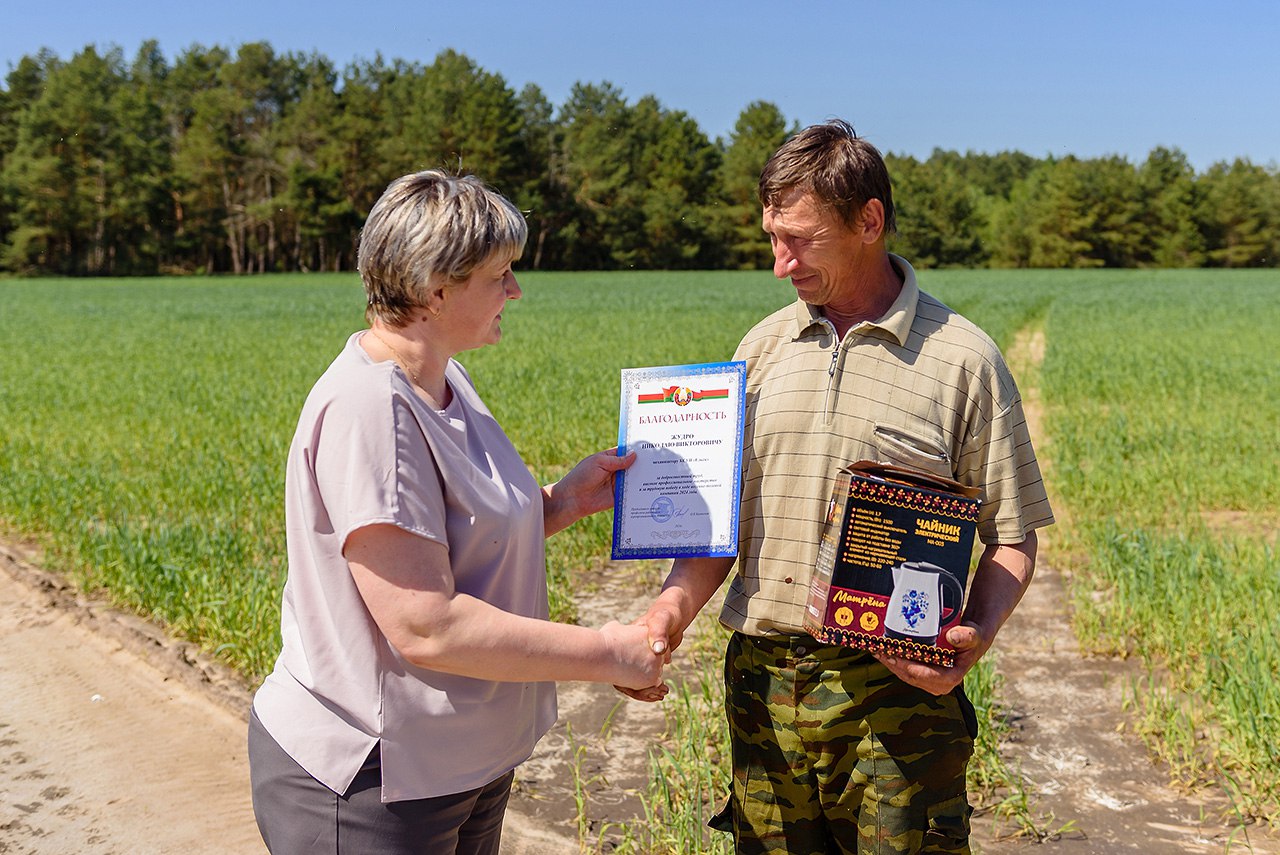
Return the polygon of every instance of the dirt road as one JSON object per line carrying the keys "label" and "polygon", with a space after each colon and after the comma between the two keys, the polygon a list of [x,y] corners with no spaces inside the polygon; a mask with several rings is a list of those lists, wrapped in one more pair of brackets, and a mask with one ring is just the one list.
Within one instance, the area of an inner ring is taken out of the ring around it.
{"label": "dirt road", "polygon": [[[244,741],[251,688],[189,644],[169,638],[154,625],[89,598],[38,566],[35,551],[0,541],[0,852],[4,855],[182,855],[265,853],[252,816]],[[623,700],[611,687],[571,682],[559,687],[561,720],[519,771],[506,821],[501,855],[561,855],[579,852],[574,774],[588,780],[590,825],[598,829],[616,810],[639,815],[635,793],[643,789],[648,770],[647,745],[660,734],[664,719],[660,706]],[[650,592],[648,585],[619,596],[616,588],[584,604],[584,619],[598,622],[635,616]]]}
{"label": "dirt road", "polygon": [[[263,854],[249,802],[243,731],[249,693],[230,673],[144,622],[87,600],[33,565],[17,549],[0,544],[0,853],[7,855]],[[1002,667],[1017,734],[1009,749],[1038,796],[1034,808],[1046,828],[1072,827],[1047,845],[1066,853],[1280,853],[1278,842],[1255,829],[1235,829],[1218,820],[1222,802],[1172,791],[1135,741],[1117,732],[1124,666],[1109,660],[1083,659],[1061,626],[1062,579],[1046,568],[1001,637]],[[612,737],[606,752],[610,767],[581,770],[610,788],[592,793],[593,811],[635,810],[621,801],[646,775],[645,742],[661,733],[661,711],[655,705],[623,704],[607,688],[572,683],[561,689],[562,720],[524,768],[508,816],[502,855],[563,855],[578,852],[571,766],[572,746],[589,743],[606,719],[613,734],[628,733],[633,746]],[[1001,839],[989,818],[978,818],[975,829],[975,848],[988,855],[1027,851],[1030,841]],[[601,612],[620,615],[632,604],[621,601],[594,604]]]}
{"label": "dirt road", "polygon": [[[77,595],[61,581],[31,565],[18,548],[0,545],[0,852],[9,855],[255,855],[266,852],[253,821],[244,740],[249,691],[229,673],[196,653],[191,646],[167,638],[152,626]],[[559,829],[513,812],[508,818],[503,855],[559,855],[577,850],[576,839]]]}
{"label": "dirt road", "polygon": [[[87,600],[28,562],[20,551],[0,544],[0,853],[11,855],[263,854],[249,802],[244,732],[249,692],[232,674],[146,623]],[[1061,619],[1064,598],[1060,575],[1046,567],[997,644],[1017,735],[1007,750],[1035,790],[1034,810],[1048,830],[1072,823],[1067,833],[1045,843],[1066,853],[1278,853],[1280,844],[1259,830],[1234,828],[1219,819],[1222,801],[1173,791],[1136,742],[1117,731],[1124,664],[1081,657]],[[580,772],[609,786],[591,794],[593,812],[637,810],[623,800],[645,780],[647,740],[659,738],[662,722],[659,706],[624,703],[607,688],[570,683],[561,689],[562,720],[522,770],[504,833],[503,855],[563,855],[578,852],[572,773],[573,746],[589,744],[606,720],[612,733],[607,750],[590,752],[610,765]],[[975,848],[988,855],[1027,851],[1030,841],[1002,839],[988,816],[976,819]],[[594,603],[601,614],[624,615],[631,602]]]}
{"label": "dirt road", "polygon": [[[1125,730],[1124,692],[1141,670],[1137,662],[1083,656],[1070,627],[1070,603],[1066,579],[1058,567],[1042,561],[1024,598],[1001,633],[993,649],[1004,684],[1000,694],[1014,732],[1001,752],[1022,774],[1030,792],[1031,808],[1043,833],[1066,829],[1050,842],[1066,853],[1142,853],[1148,855],[1233,852],[1280,853],[1280,840],[1258,828],[1232,824],[1225,798],[1212,791],[1182,792],[1169,787],[1167,769],[1152,762],[1141,743]],[[1033,381],[1023,384],[1025,414],[1050,486],[1053,482],[1039,391],[1034,379],[1045,352],[1044,332],[1028,328],[1017,337],[1008,355],[1016,375]],[[1000,841],[990,817],[979,818],[974,837],[986,855],[995,855],[1025,849],[1026,840]],[[1041,554],[1053,554],[1052,545],[1058,531],[1068,525],[1062,503],[1056,503],[1059,525],[1048,529],[1041,536]]]}
{"label": "dirt road", "polygon": [[[192,685],[200,670],[182,661],[182,646],[148,641],[145,628],[108,614],[106,609],[80,601],[50,578],[16,562],[12,551],[0,555],[0,729],[0,852],[92,855],[162,853],[248,853],[264,851],[254,825],[248,796],[242,715]],[[146,644],[156,645],[154,653],[141,656]]]}

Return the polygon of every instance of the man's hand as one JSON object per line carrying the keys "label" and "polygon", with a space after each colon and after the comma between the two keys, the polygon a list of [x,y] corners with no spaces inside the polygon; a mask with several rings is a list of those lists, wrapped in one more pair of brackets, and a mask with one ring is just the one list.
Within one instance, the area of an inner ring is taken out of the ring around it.
{"label": "man's hand", "polygon": [[947,631],[947,639],[956,649],[955,664],[947,669],[894,656],[875,654],[877,658],[902,680],[936,695],[943,695],[953,690],[993,644],[997,633],[1013,612],[1033,577],[1037,548],[1036,534],[1031,531],[1023,542],[1010,545],[988,545],[979,560],[964,617],[961,623]]}
{"label": "man's hand", "polygon": [[624,625],[611,621],[603,626],[600,631],[615,649],[615,659],[622,674],[617,685],[623,691],[637,693],[638,699],[647,700],[659,700],[666,695],[668,688],[662,681],[663,669],[670,659],[665,653],[664,645],[650,641],[644,628],[636,624]]}
{"label": "man's hand", "polygon": [[[659,600],[654,603],[646,613],[634,621],[633,625],[646,627],[650,646],[655,654],[664,656],[664,664],[671,663],[671,654],[681,643],[683,636],[683,628],[677,611]],[[634,699],[649,702],[660,700],[666,696],[669,687],[664,685],[637,690],[615,685],[618,691]]]}
{"label": "man's hand", "polygon": [[984,639],[980,627],[966,622],[947,630],[947,640],[956,647],[954,666],[942,667],[912,660],[899,656],[878,653],[874,654],[892,673],[907,683],[939,696],[947,694],[963,682],[964,678],[990,646],[990,642]]}
{"label": "man's hand", "polygon": [[[734,562],[734,558],[681,558],[675,560],[661,592],[644,615],[634,620],[634,625],[646,627],[648,640],[654,653],[665,656],[665,662],[670,663],[671,653],[682,643],[684,632],[699,612],[724,581]],[[648,701],[659,700],[666,694],[665,687],[635,691],[617,686],[619,691],[634,699]],[[660,694],[654,689],[663,689]]]}
{"label": "man's hand", "polygon": [[[647,626],[650,641],[655,646],[655,652],[665,652],[669,663],[671,654],[682,642],[685,625],[678,609],[658,599],[650,608],[646,614],[636,619],[635,624]],[[662,646],[663,650],[659,651],[657,646]]]}

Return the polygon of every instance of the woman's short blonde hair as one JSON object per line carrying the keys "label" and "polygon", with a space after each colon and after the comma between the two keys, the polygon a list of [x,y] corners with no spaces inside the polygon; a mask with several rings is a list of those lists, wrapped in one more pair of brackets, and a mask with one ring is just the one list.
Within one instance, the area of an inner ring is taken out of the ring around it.
{"label": "woman's short blonde hair", "polygon": [[466,280],[476,268],[497,257],[519,258],[527,238],[527,223],[517,208],[510,201],[473,176],[454,176],[436,169],[403,176],[391,182],[372,208],[360,236],[357,263],[367,296],[366,320],[377,318],[393,326],[405,326],[412,318],[413,309],[423,306],[428,291],[435,283],[456,284]]}

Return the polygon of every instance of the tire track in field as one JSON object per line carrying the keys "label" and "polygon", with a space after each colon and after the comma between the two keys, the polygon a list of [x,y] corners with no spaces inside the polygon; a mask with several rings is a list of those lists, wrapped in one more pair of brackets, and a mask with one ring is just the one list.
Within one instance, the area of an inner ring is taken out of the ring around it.
{"label": "tire track in field", "polygon": [[[1168,786],[1169,769],[1153,761],[1139,739],[1125,732],[1124,690],[1142,671],[1135,661],[1083,655],[1070,626],[1069,574],[1055,564],[1055,528],[1071,525],[1060,500],[1053,505],[1059,524],[1041,532],[1040,558],[1032,585],[995,644],[999,672],[1004,680],[1000,695],[1014,728],[1002,751],[1015,770],[1019,768],[1032,793],[1031,811],[1044,831],[1053,832],[1072,822],[1072,829],[1043,842],[1068,852],[1165,854],[1237,852],[1280,853],[1280,841],[1257,828],[1235,829],[1222,821],[1229,804],[1217,791],[1179,792]],[[1023,329],[1008,352],[1009,363],[1020,383],[1028,422],[1052,496],[1051,438],[1045,434],[1038,373],[1047,347],[1042,327]],[[990,855],[1019,851],[1030,845],[1029,839],[999,839],[1016,829],[995,827],[990,816],[975,819],[975,847]]]}

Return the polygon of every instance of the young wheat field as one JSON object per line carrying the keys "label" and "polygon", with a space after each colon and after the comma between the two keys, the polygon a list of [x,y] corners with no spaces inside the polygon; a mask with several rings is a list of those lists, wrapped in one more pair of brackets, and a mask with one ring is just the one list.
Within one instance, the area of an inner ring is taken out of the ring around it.
{"label": "young wheat field", "polygon": [[[1044,407],[1050,494],[1061,519],[1048,560],[1072,569],[1075,630],[1087,650],[1141,660],[1147,677],[1130,688],[1133,725],[1181,783],[1222,787],[1241,818],[1280,827],[1280,574],[1275,535],[1280,519],[1280,273],[1272,271],[924,271],[921,286],[985,328],[1006,350],[1020,331],[1042,330],[1047,347],[1036,377]],[[254,278],[0,281],[0,535],[33,540],[43,549],[44,565],[206,647],[254,683],[270,670],[277,650],[279,598],[285,573],[282,495],[286,452],[304,395],[353,331],[364,327],[362,290],[354,274]],[[523,273],[524,297],[506,310],[501,344],[461,355],[479,390],[540,481],[553,480],[586,454],[616,443],[619,371],[624,367],[724,360],[753,322],[793,299],[794,290],[768,273],[635,273]],[[726,851],[701,828],[725,788],[718,670],[721,638],[712,633],[692,644],[667,702],[668,736],[653,746],[644,817],[619,818],[618,849],[662,852]],[[547,542],[553,618],[575,621],[574,574],[607,562],[611,518],[602,513]],[[997,752],[1000,674],[989,665],[970,675],[969,688],[986,719],[974,781],[980,786],[1007,784],[1010,774]]]}

